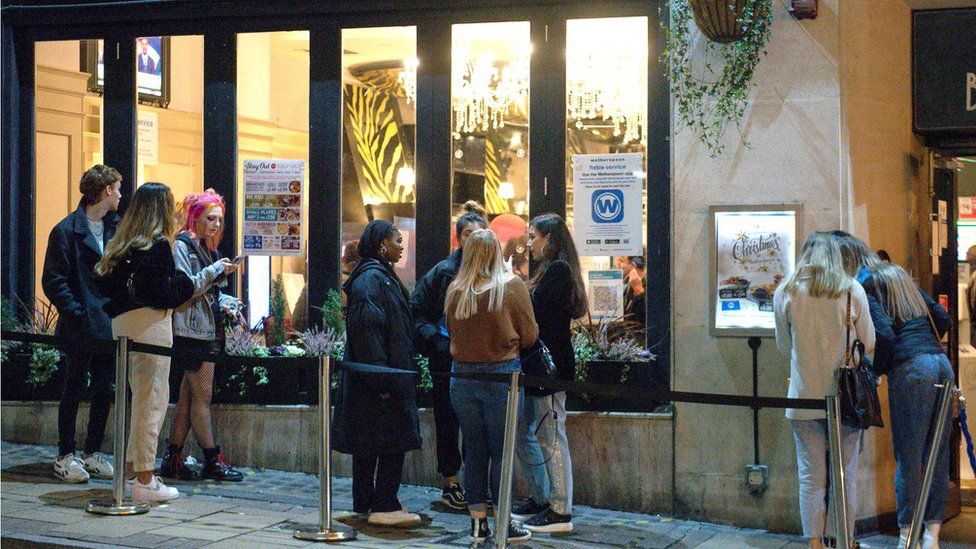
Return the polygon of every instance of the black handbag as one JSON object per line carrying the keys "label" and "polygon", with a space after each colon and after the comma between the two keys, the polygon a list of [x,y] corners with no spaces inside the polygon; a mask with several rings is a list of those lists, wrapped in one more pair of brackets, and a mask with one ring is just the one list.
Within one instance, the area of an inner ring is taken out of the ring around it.
{"label": "black handbag", "polygon": [[845,362],[838,374],[838,394],[841,404],[841,422],[848,427],[861,429],[884,426],[880,402],[877,390],[877,380],[871,369],[871,359],[865,354],[865,347],[862,341],[855,339],[850,348],[846,350],[846,343],[850,341],[851,317],[851,294],[848,290],[847,301],[847,335],[845,341]]}
{"label": "black handbag", "polygon": [[[547,379],[554,379],[556,374],[556,368],[550,352],[541,339],[537,339],[536,343],[522,350],[520,354],[520,360],[522,369],[522,373],[529,376]],[[530,396],[544,396],[553,394],[556,391],[539,386],[525,386],[525,393]]]}

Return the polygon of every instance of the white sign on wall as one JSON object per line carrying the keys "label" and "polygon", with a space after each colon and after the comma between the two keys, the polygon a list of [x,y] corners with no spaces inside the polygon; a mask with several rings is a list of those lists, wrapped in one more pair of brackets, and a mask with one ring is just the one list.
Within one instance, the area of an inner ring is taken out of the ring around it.
{"label": "white sign on wall", "polygon": [[137,116],[138,163],[154,165],[158,163],[158,118],[155,112],[147,111],[139,109]]}
{"label": "white sign on wall", "polygon": [[574,238],[579,254],[583,256],[606,256],[643,255],[642,215],[643,162],[641,153],[621,153],[617,154],[578,154],[573,156],[574,197]]}
{"label": "white sign on wall", "polygon": [[711,297],[711,333],[715,336],[772,336],[775,328],[773,301],[775,289],[794,270],[799,232],[800,206],[780,205],[776,206],[714,206],[709,208],[711,243],[710,293]]}
{"label": "white sign on wall", "polygon": [[243,251],[245,255],[303,255],[304,221],[302,211],[302,188],[304,184],[305,160],[279,159],[243,160],[244,190]]}
{"label": "white sign on wall", "polygon": [[623,301],[624,289],[623,275],[621,269],[612,269],[608,270],[591,270],[587,272],[587,279],[588,301],[592,318],[599,321],[605,319],[616,320],[622,318],[624,314],[624,305]]}

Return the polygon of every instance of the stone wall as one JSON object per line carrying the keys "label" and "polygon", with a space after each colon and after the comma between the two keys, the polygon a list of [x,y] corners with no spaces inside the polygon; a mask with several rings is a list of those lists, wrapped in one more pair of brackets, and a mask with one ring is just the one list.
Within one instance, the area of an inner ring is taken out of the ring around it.
{"label": "stone wall", "polygon": [[[574,467],[574,499],[576,503],[604,508],[647,513],[672,513],[672,416],[668,414],[646,414],[570,412],[566,421]],[[304,406],[214,405],[213,417],[217,442],[233,464],[291,471],[317,472],[317,448],[318,432],[317,407]],[[16,443],[57,445],[57,402],[4,402],[0,414],[2,440]],[[441,479],[437,472],[432,413],[424,408],[421,412],[421,433],[424,443],[422,450],[409,453],[405,464],[403,483],[440,487]],[[351,461],[347,455],[333,453],[333,471],[336,476],[351,476]],[[78,415],[78,445],[83,443],[89,407],[83,402]],[[162,431],[157,456],[162,455],[173,407],[172,405]],[[103,449],[110,452],[114,430],[111,415]],[[203,455],[190,435],[185,448],[199,460]],[[527,495],[523,486],[517,486],[516,494]]]}
{"label": "stone wall", "polygon": [[[708,206],[715,204],[761,204],[798,203],[803,205],[802,233],[839,228],[849,230],[876,247],[886,247],[896,261],[907,261],[914,246],[910,226],[913,191],[907,156],[913,149],[910,113],[910,20],[908,8],[899,1],[821,0],[819,18],[797,22],[786,10],[787,1],[774,0],[775,20],[766,58],[759,64],[742,127],[746,147],[733,127],[725,138],[729,151],[714,159],[689,131],[678,131],[673,140],[673,335],[673,388],[682,391],[751,393],[751,353],[744,339],[715,339],[708,334]],[[675,427],[675,508],[678,515],[777,531],[800,532],[793,437],[781,409],[760,412],[761,462],[770,467],[770,488],[761,498],[750,495],[746,486],[744,467],[753,461],[751,410],[697,405],[677,405]],[[894,511],[893,468],[889,433],[873,429],[865,438],[859,474],[858,518],[867,519]],[[760,395],[786,396],[790,363],[776,352],[774,339],[766,338],[760,350]]]}

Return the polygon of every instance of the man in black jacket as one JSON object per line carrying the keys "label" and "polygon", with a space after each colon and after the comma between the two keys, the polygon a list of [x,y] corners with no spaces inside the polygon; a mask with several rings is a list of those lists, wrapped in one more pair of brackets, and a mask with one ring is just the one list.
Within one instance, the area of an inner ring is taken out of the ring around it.
{"label": "man in black jacket", "polygon": [[[452,365],[450,350],[450,340],[444,319],[445,299],[448,287],[460,268],[464,243],[469,235],[476,230],[487,228],[487,220],[478,213],[470,211],[458,218],[455,228],[460,247],[429,271],[419,280],[411,296],[410,303],[415,329],[415,347],[422,354],[428,357],[430,372],[450,372]],[[443,477],[443,488],[441,500],[446,506],[456,510],[466,510],[467,501],[457,477],[462,461],[462,457],[458,447],[459,435],[459,424],[451,403],[449,378],[433,376],[431,396],[435,423],[438,471]]]}
{"label": "man in black jacket", "polygon": [[[111,320],[101,306],[106,301],[94,284],[94,267],[114,234],[118,217],[115,213],[120,201],[121,174],[113,168],[96,164],[81,177],[80,188],[83,198],[77,209],[54,227],[49,237],[42,277],[42,285],[45,294],[58,310],[57,335],[69,339],[64,349],[64,384],[58,417],[59,449],[54,465],[55,474],[66,483],[87,482],[90,476],[98,478],[113,478],[113,468],[110,462],[98,452],[102,444],[109,410],[113,400],[114,358],[111,353],[94,352],[87,343],[93,340],[112,340]],[[75,425],[79,402],[85,395],[89,373],[92,387],[92,398],[84,452],[76,455],[75,440]]]}

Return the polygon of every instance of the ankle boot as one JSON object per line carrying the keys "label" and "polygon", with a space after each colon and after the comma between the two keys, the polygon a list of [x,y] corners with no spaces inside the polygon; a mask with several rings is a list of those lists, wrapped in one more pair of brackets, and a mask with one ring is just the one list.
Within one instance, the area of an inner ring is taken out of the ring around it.
{"label": "ankle boot", "polygon": [[925,530],[923,536],[923,540],[922,549],[939,549],[939,545],[938,541],[941,523],[932,522],[932,523],[925,523]]}
{"label": "ankle boot", "polygon": [[158,471],[159,476],[172,479],[181,480],[198,480],[197,473],[185,466],[182,456],[182,447],[170,444],[167,448]]}
{"label": "ankle boot", "polygon": [[243,480],[243,474],[231,467],[220,450],[219,446],[208,449],[204,449],[205,459],[203,470],[203,477],[215,480],[237,482]]}

